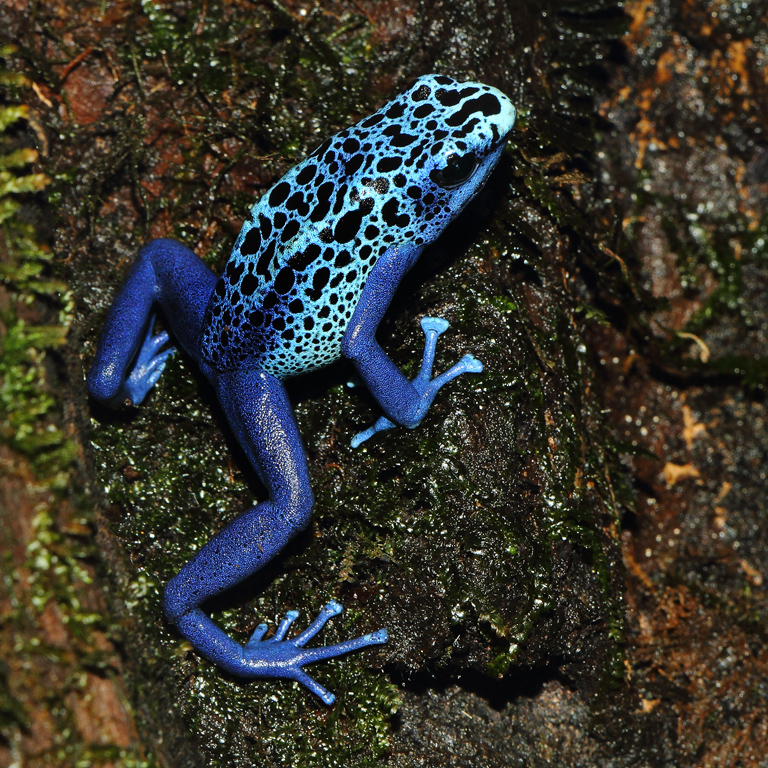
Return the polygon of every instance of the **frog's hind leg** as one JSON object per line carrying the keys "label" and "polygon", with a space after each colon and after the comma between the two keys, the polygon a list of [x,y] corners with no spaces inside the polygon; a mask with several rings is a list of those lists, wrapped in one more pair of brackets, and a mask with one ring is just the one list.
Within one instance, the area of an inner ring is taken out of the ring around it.
{"label": "frog's hind leg", "polygon": [[155,335],[153,331],[153,312],[155,305],[159,306],[176,339],[185,350],[198,361],[198,347],[206,308],[217,281],[216,275],[194,253],[179,242],[169,239],[157,239],[146,245],[141,251],[108,313],[95,358],[87,380],[89,392],[95,399],[108,404],[119,404],[126,399],[138,405],[161,374],[172,348],[163,348],[168,339],[166,332]]}
{"label": "frog's hind leg", "polygon": [[341,607],[335,601],[327,604],[309,628],[294,638],[285,638],[297,614],[291,611],[272,637],[265,640],[266,626],[260,624],[244,647],[231,639],[200,608],[201,603],[233,586],[257,571],[273,558],[296,533],[308,525],[314,501],[302,441],[282,383],[259,369],[216,374],[215,383],[221,403],[236,437],[267,488],[270,498],[248,510],[213,538],[168,584],[164,598],[166,614],[201,654],[233,674],[242,677],[287,678],[301,682],[329,705],[335,698],[304,672],[303,665],[344,654],[366,646],[385,642],[387,631],[383,630],[332,646],[309,648],[303,647]]}

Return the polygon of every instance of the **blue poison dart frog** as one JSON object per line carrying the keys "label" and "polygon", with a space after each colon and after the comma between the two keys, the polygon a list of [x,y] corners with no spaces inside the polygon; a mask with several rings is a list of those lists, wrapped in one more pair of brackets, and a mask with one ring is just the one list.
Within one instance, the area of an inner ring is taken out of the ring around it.
{"label": "blue poison dart frog", "polygon": [[422,77],[375,113],[325,141],[300,164],[292,169],[251,208],[222,275],[218,278],[192,251],[172,239],[157,239],[144,246],[110,309],[87,382],[89,393],[99,402],[113,406],[141,403],[160,376],[173,349],[165,332],[153,334],[154,312],[159,307],[175,341],[192,357],[215,389],[231,429],[269,492],[269,498],[245,511],[198,552],[166,586],[164,612],[198,652],[233,675],[244,678],[285,678],[300,682],[329,705],[336,699],[304,671],[303,666],[388,640],[385,628],[332,646],[309,648],[305,646],[342,607],[331,600],[303,633],[287,638],[298,612],[289,610],[272,637],[264,638],[268,627],[260,623],[244,646],[227,636],[202,609],[201,604],[261,569],[309,522],[314,501],[305,451],[282,380],[326,365],[343,356],[351,360],[385,415],[351,440],[355,447],[378,432],[398,425],[413,428],[420,423],[441,386],[465,372],[482,372],[482,364],[470,354],[436,378],[431,378],[437,338],[448,328],[447,320],[428,317],[420,320],[426,339],[420,373],[410,382],[376,343],[375,333],[402,277],[483,185],[501,155],[517,113],[508,98],[493,87],[434,75]]}

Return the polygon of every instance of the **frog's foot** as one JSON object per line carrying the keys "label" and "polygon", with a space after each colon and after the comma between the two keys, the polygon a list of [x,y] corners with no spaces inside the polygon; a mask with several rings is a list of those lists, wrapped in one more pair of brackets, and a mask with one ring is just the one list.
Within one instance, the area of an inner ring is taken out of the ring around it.
{"label": "frog's foot", "polygon": [[158,380],[164,369],[168,358],[176,352],[175,347],[160,349],[169,341],[168,333],[164,331],[153,336],[155,318],[154,314],[150,319],[148,330],[138,354],[133,368],[125,381],[117,399],[123,401],[128,400],[134,405],[139,405]]}
{"label": "frog's foot", "polygon": [[[426,337],[426,341],[421,368],[412,384],[420,397],[415,419],[408,425],[411,429],[420,423],[441,387],[463,373],[479,373],[483,371],[483,364],[472,355],[467,355],[448,370],[431,380],[438,337],[449,327],[448,321],[442,318],[426,317],[421,319],[421,325]],[[397,425],[385,417],[380,417],[372,426],[354,436],[351,442],[352,447],[355,448],[378,432],[390,429]]]}
{"label": "frog's foot", "polygon": [[330,705],[335,701],[335,696],[319,684],[302,669],[304,665],[339,656],[364,647],[385,643],[387,639],[387,629],[381,629],[366,635],[334,645],[308,649],[304,647],[323,627],[330,618],[341,613],[342,607],[337,601],[331,601],[323,607],[316,619],[302,633],[291,639],[285,639],[287,632],[299,614],[296,610],[287,612],[274,634],[266,640],[262,639],[267,631],[267,624],[259,625],[243,649],[243,658],[252,676],[291,679],[299,682],[319,697],[325,704]]}

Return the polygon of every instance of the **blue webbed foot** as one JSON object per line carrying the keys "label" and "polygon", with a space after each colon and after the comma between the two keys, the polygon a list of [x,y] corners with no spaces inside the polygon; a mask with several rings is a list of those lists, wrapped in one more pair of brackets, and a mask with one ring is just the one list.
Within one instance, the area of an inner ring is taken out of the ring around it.
{"label": "blue webbed foot", "polygon": [[[420,423],[433,401],[437,393],[442,386],[463,373],[479,373],[483,371],[483,363],[471,355],[467,355],[448,370],[433,379],[431,379],[436,349],[437,339],[449,326],[448,321],[442,318],[426,317],[421,319],[421,325],[426,337],[426,340],[421,369],[412,383],[420,397],[415,417],[408,425],[411,429]],[[355,448],[378,432],[393,428],[397,425],[383,415],[370,427],[354,436],[351,442],[352,447]]]}
{"label": "blue webbed foot", "polygon": [[169,341],[168,333],[164,331],[156,335],[153,335],[155,316],[153,315],[150,320],[148,329],[132,370],[125,381],[117,399],[124,401],[128,399],[134,405],[139,405],[158,380],[164,369],[168,358],[176,352],[175,347],[160,349]]}
{"label": "blue webbed foot", "polygon": [[299,682],[320,698],[325,704],[330,705],[335,701],[335,696],[319,684],[302,669],[304,665],[339,656],[364,647],[385,643],[387,639],[387,629],[381,629],[366,635],[334,645],[307,649],[304,645],[317,634],[330,618],[341,613],[342,607],[337,601],[331,601],[324,606],[318,616],[303,632],[291,639],[285,639],[290,627],[299,615],[297,611],[289,611],[272,636],[264,640],[267,629],[266,623],[259,625],[243,648],[243,659],[249,671],[253,676],[291,679]]}

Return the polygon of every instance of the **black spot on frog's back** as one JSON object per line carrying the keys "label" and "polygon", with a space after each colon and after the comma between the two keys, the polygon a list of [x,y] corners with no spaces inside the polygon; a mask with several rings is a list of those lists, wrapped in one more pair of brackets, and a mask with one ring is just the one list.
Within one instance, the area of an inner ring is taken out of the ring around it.
{"label": "black spot on frog's back", "polygon": [[311,264],[320,256],[321,250],[320,246],[314,243],[310,243],[304,250],[295,254],[288,260],[287,265],[293,269],[300,272],[305,270]]}
{"label": "black spot on frog's back", "polygon": [[277,207],[283,204],[291,192],[291,186],[286,182],[284,181],[279,183],[273,188],[269,194],[268,201],[272,207]]}
{"label": "black spot on frog's back", "polygon": [[468,99],[457,112],[452,115],[446,120],[446,124],[452,127],[456,127],[461,126],[464,122],[477,113],[487,116],[495,115],[501,113],[501,104],[494,94],[486,93],[476,98]]}
{"label": "black spot on frog's back", "polygon": [[249,231],[245,237],[240,247],[241,254],[246,257],[254,255],[257,253],[261,245],[262,240],[260,231],[258,226],[254,226]]}
{"label": "black spot on frog's back", "polygon": [[297,175],[295,180],[298,184],[303,186],[309,184],[309,182],[313,180],[317,171],[317,165],[313,163],[307,163]]}
{"label": "black spot on frog's back", "polygon": [[373,198],[364,198],[356,209],[347,212],[338,221],[334,230],[334,237],[335,241],[341,244],[349,242],[356,237],[361,227],[364,217],[372,210],[374,203]]}
{"label": "black spot on frog's back", "polygon": [[410,222],[410,217],[407,213],[399,214],[399,203],[397,198],[393,197],[385,203],[382,209],[382,216],[384,221],[388,226],[396,228],[402,228],[407,227]]}
{"label": "black spot on frog's back", "polygon": [[289,266],[285,266],[280,271],[275,279],[274,288],[277,294],[283,295],[288,294],[293,287],[295,282],[295,271]]}

